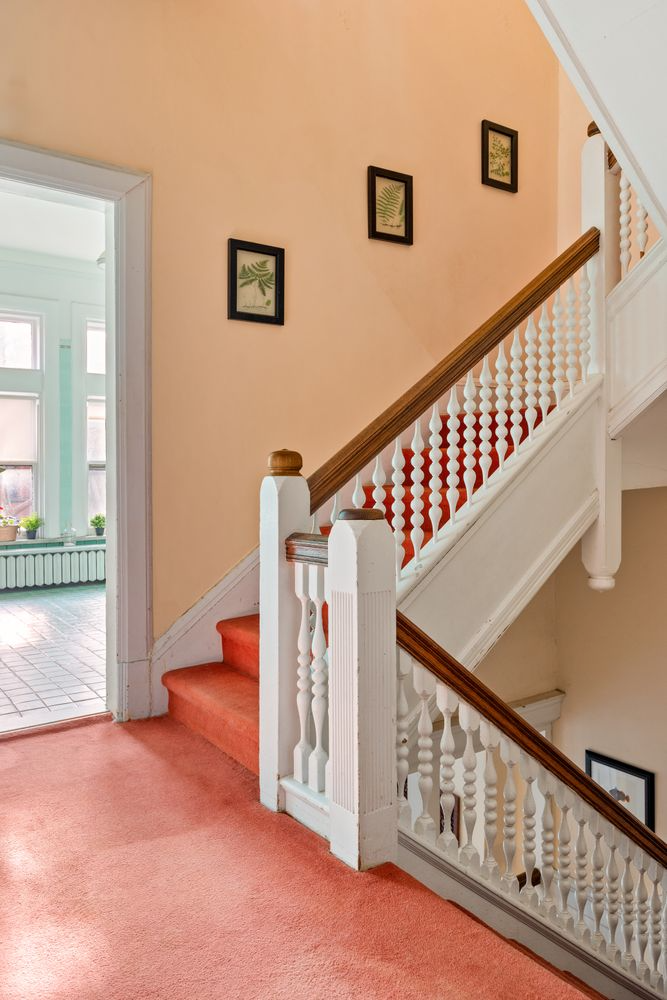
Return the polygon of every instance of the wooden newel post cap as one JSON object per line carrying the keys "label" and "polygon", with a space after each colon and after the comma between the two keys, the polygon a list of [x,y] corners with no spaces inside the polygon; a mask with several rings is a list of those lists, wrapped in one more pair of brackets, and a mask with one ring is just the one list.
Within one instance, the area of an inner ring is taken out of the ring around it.
{"label": "wooden newel post cap", "polygon": [[353,508],[351,509],[344,509],[339,512],[338,519],[343,520],[383,520],[384,516],[381,510],[374,508],[367,509],[361,508]]}
{"label": "wooden newel post cap", "polygon": [[600,134],[600,130],[596,123],[593,121],[588,124],[587,130],[587,137],[591,137],[595,135]]}
{"label": "wooden newel post cap", "polygon": [[298,452],[285,449],[281,449],[271,453],[268,460],[268,464],[271,476],[299,476],[303,465],[303,461],[302,457]]}

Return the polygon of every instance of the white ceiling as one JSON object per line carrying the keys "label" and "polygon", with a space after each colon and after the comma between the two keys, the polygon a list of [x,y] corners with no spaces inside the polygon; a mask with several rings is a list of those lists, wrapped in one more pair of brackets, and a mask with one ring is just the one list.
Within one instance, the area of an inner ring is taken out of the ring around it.
{"label": "white ceiling", "polygon": [[44,253],[58,256],[95,261],[105,248],[105,202],[35,185],[20,183],[0,178],[0,247]]}

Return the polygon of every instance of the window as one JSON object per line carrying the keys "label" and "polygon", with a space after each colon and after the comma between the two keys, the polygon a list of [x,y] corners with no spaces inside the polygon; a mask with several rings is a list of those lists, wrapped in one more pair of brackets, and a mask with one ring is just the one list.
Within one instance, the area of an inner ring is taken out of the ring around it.
{"label": "window", "polygon": [[37,454],[37,410],[38,402],[35,397],[0,395],[0,465],[6,469],[0,475],[0,504],[3,508],[3,514],[19,518],[32,513],[37,508],[35,490]]}
{"label": "window", "polygon": [[106,514],[106,427],[105,423],[106,411],[105,400],[89,398],[87,402],[87,449],[88,471],[88,518],[98,513]]}
{"label": "window", "polygon": [[39,365],[38,351],[39,341],[39,320],[35,317],[24,316],[0,313],[0,368],[25,369],[37,369]]}
{"label": "window", "polygon": [[106,346],[105,339],[105,328],[103,323],[88,320],[86,324],[86,369],[88,374],[105,374],[106,369],[105,360],[105,352]]}

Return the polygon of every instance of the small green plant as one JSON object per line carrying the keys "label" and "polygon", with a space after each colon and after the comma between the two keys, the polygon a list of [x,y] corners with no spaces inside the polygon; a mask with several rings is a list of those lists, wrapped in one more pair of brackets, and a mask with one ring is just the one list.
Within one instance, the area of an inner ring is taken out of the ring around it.
{"label": "small green plant", "polygon": [[91,526],[95,528],[104,528],[106,525],[106,518],[104,514],[99,513],[90,518],[90,522]]}
{"label": "small green plant", "polygon": [[43,519],[35,513],[33,513],[20,519],[20,527],[27,531],[37,531],[44,523]]}
{"label": "small green plant", "polygon": [[6,514],[1,513],[5,509],[0,506],[0,527],[5,527],[12,526],[17,524],[17,520],[12,515]]}

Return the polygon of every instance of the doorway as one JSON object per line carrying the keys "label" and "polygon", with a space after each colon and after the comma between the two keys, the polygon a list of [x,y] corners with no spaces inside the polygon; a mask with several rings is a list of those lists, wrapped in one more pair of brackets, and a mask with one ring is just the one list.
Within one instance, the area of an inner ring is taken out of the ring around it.
{"label": "doorway", "polygon": [[[150,671],[151,643],[149,271],[150,180],[147,176],[0,141],[0,463],[6,471],[0,475],[5,520],[21,521],[12,549],[0,541],[0,732],[107,710],[119,721],[151,715],[153,701]],[[3,234],[11,235],[10,199],[24,198],[25,224],[17,228],[27,246],[3,247]],[[43,222],[58,214],[62,223],[50,229]],[[28,287],[39,272],[45,284],[39,289]],[[76,288],[63,292],[63,286],[75,279]],[[29,225],[41,214],[41,225]]]}

